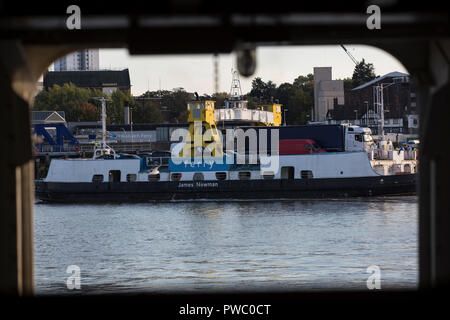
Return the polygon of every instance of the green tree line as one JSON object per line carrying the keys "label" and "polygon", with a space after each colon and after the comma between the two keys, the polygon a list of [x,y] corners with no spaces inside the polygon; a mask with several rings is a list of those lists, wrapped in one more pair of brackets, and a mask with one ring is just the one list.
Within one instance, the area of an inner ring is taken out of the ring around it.
{"label": "green tree line", "polygon": [[124,108],[127,104],[132,110],[134,123],[147,123],[162,122],[162,117],[160,111],[155,103],[144,103],[135,99],[129,91],[125,93],[119,90],[114,91],[109,97],[100,90],[80,88],[71,83],[61,86],[56,85],[47,90],[43,90],[35,96],[33,106],[33,110],[52,110],[65,112],[66,121],[99,121],[101,117],[101,103],[98,98],[106,98],[106,104],[107,124],[117,124],[124,123]]}
{"label": "green tree line", "polygon": [[[101,113],[101,105],[97,98],[102,97],[107,98],[107,123],[119,124],[124,122],[124,108],[127,104],[131,109],[133,123],[154,123],[169,122],[176,123],[187,122],[187,102],[195,98],[193,94],[182,90],[176,91],[161,90],[157,91],[148,91],[134,98],[129,91],[125,93],[118,90],[114,91],[109,97],[100,90],[80,88],[71,83],[61,86],[55,85],[54,87],[41,91],[35,98],[33,110],[48,110],[65,111],[66,121],[99,121]],[[304,124],[311,119],[314,100],[314,80],[312,74],[298,76],[292,83],[286,82],[278,86],[270,80],[265,82],[259,77],[253,79],[251,89],[244,97],[248,102],[249,108],[255,108],[260,104],[281,103],[286,111],[287,124]],[[373,65],[362,60],[355,67],[352,78],[344,79],[344,89],[349,90],[376,78]],[[216,100],[216,109],[224,106],[224,100],[229,96],[225,91],[211,95],[203,94],[199,99]]]}

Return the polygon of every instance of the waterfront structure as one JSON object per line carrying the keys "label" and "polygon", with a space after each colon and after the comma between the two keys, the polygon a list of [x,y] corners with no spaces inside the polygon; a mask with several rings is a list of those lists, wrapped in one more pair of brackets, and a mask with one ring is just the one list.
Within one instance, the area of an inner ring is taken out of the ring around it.
{"label": "waterfront structure", "polygon": [[326,120],[327,112],[333,109],[335,105],[342,104],[344,103],[344,87],[343,80],[332,80],[332,67],[314,67],[314,98],[313,121],[322,121]]}
{"label": "waterfront structure", "polygon": [[66,123],[65,116],[65,112],[63,111],[31,111],[31,118],[32,124],[40,124],[59,123]]}
{"label": "waterfront structure", "polygon": [[118,71],[114,70],[86,71],[71,71],[47,72],[44,76],[44,88],[47,90],[55,85],[61,86],[67,83],[72,83],[77,86],[82,88],[97,89],[101,90],[108,95],[112,94],[116,89],[126,93],[131,87],[129,71],[128,69]]}
{"label": "waterfront structure", "polygon": [[99,70],[99,49],[85,49],[87,50],[82,50],[71,53],[61,58],[54,62],[54,71],[94,71]]}
{"label": "waterfront structure", "polygon": [[[288,126],[261,126],[247,129],[254,132],[240,130],[241,135],[231,131],[231,150],[227,142],[225,152],[215,124],[214,101],[195,100],[188,103],[189,117],[189,130],[184,130],[186,136],[180,141],[172,144],[164,159],[160,156],[146,155],[121,155],[106,144],[105,108],[102,104],[102,149],[95,148],[93,159],[52,159],[46,179],[36,181],[36,197],[41,200],[66,202],[79,201],[123,201],[225,199],[263,199],[368,196],[411,194],[415,192],[416,170],[415,160],[405,163],[403,151],[387,163],[381,158],[375,167],[367,156],[368,147],[373,145],[369,129],[350,126],[304,126],[300,128]],[[329,152],[315,141],[333,142],[337,136],[341,137],[342,152]],[[254,146],[259,144],[259,152],[248,154],[238,146],[244,146],[247,135]],[[310,136],[306,139],[297,135],[302,132]],[[330,129],[338,133],[331,136],[327,133]],[[391,150],[381,150],[394,155]],[[317,139],[311,139],[311,135],[315,135]],[[263,141],[269,136],[269,141]]]}
{"label": "waterfront structure", "polygon": [[[333,109],[328,110],[326,118],[329,122],[334,124],[347,123],[352,123],[356,125],[362,125],[371,128],[373,133],[378,134],[381,119],[384,118],[384,133],[418,134],[419,123],[418,118],[418,113],[416,101],[415,86],[408,74],[397,72],[391,72],[350,90],[345,91],[345,103],[335,105]],[[383,106],[384,112],[383,117],[381,114],[379,97],[377,101],[377,89],[379,94],[381,85],[383,85]]]}

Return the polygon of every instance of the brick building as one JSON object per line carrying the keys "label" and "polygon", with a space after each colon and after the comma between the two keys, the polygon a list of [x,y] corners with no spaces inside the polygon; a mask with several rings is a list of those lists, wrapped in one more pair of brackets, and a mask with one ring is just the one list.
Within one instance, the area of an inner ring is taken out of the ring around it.
{"label": "brick building", "polygon": [[375,87],[380,84],[384,85],[383,93],[384,111],[384,119],[385,117],[384,129],[385,133],[408,133],[413,134],[418,132],[418,114],[415,91],[415,87],[408,74],[397,72],[392,72],[350,90],[345,90],[345,101],[343,105],[335,104],[334,108],[327,113],[327,120],[332,123],[351,123],[371,128],[373,133],[377,135],[380,116],[380,109],[376,102],[376,96]]}
{"label": "brick building", "polygon": [[112,70],[86,71],[60,71],[48,72],[44,75],[43,82],[43,87],[47,90],[55,85],[61,86],[67,83],[72,83],[77,86],[83,88],[98,89],[109,95],[113,93],[116,89],[126,93],[131,88],[129,70],[125,69],[120,71]]}

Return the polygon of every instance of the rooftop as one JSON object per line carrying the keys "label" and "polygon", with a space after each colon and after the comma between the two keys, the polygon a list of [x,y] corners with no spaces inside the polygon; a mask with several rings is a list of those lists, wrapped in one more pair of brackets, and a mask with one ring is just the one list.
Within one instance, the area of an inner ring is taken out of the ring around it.
{"label": "rooftop", "polygon": [[395,71],[390,73],[389,73],[382,76],[374,79],[366,83],[352,89],[353,90],[358,90],[372,85],[384,79],[388,78],[405,77],[409,77],[409,74],[408,74]]}
{"label": "rooftop", "polygon": [[31,118],[32,122],[65,122],[65,112],[63,111],[32,111],[31,114]]}
{"label": "rooftop", "polygon": [[62,85],[66,83],[72,83],[79,87],[95,88],[110,87],[130,87],[130,78],[128,69],[118,71],[116,70],[81,71],[49,71],[44,76],[44,88],[50,88],[56,85]]}

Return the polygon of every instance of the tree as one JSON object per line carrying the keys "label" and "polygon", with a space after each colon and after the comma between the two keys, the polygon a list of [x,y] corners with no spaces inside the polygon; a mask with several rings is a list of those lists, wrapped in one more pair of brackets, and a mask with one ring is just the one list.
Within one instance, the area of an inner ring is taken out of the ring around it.
{"label": "tree", "polygon": [[252,82],[252,88],[249,94],[247,94],[251,97],[258,98],[262,104],[263,102],[267,103],[271,102],[272,98],[275,98],[276,90],[276,84],[269,80],[266,84],[261,78],[257,77]]}
{"label": "tree", "polygon": [[308,115],[310,116],[313,105],[314,90],[313,75],[309,74],[306,76],[300,76],[295,79],[292,84],[286,83],[281,84],[277,89],[276,98],[283,106],[283,108],[288,110],[285,114],[283,111],[283,116],[286,115],[287,124],[304,124],[309,120]]}
{"label": "tree", "polygon": [[353,88],[354,88],[365,83],[377,78],[374,71],[374,67],[372,63],[366,63],[364,59],[360,62],[355,66],[352,78],[352,84]]}
{"label": "tree", "polygon": [[313,83],[314,77],[311,73],[306,76],[303,76],[301,75],[294,80],[293,85],[296,88],[301,88],[305,90],[307,90],[313,87]]}
{"label": "tree", "polygon": [[350,90],[354,88],[353,85],[353,79],[348,77],[343,79],[344,86],[344,90],[345,92]]}
{"label": "tree", "polygon": [[94,105],[88,102],[82,102],[81,106],[78,109],[78,117],[79,121],[93,121],[93,119],[99,119],[101,115],[101,113],[99,109]]}
{"label": "tree", "polygon": [[163,122],[163,118],[162,113],[160,107],[161,107],[160,100],[138,99],[136,101],[136,106],[133,112],[133,122],[138,123],[159,123]]}
{"label": "tree", "polygon": [[277,88],[276,97],[280,104],[287,106],[289,102],[290,97],[294,94],[294,92],[296,89],[293,84],[287,83],[283,83]]}
{"label": "tree", "polygon": [[107,97],[102,91],[98,90],[80,88],[71,83],[69,83],[62,86],[55,85],[47,91],[45,90],[41,91],[35,98],[33,105],[33,110],[64,111],[65,113],[66,121],[98,121],[99,111],[93,109],[99,107],[91,101],[93,97]]}
{"label": "tree", "polygon": [[217,109],[218,108],[222,108],[225,104],[224,102],[229,96],[227,92],[217,92],[212,95],[212,100],[216,101],[215,105]]}

